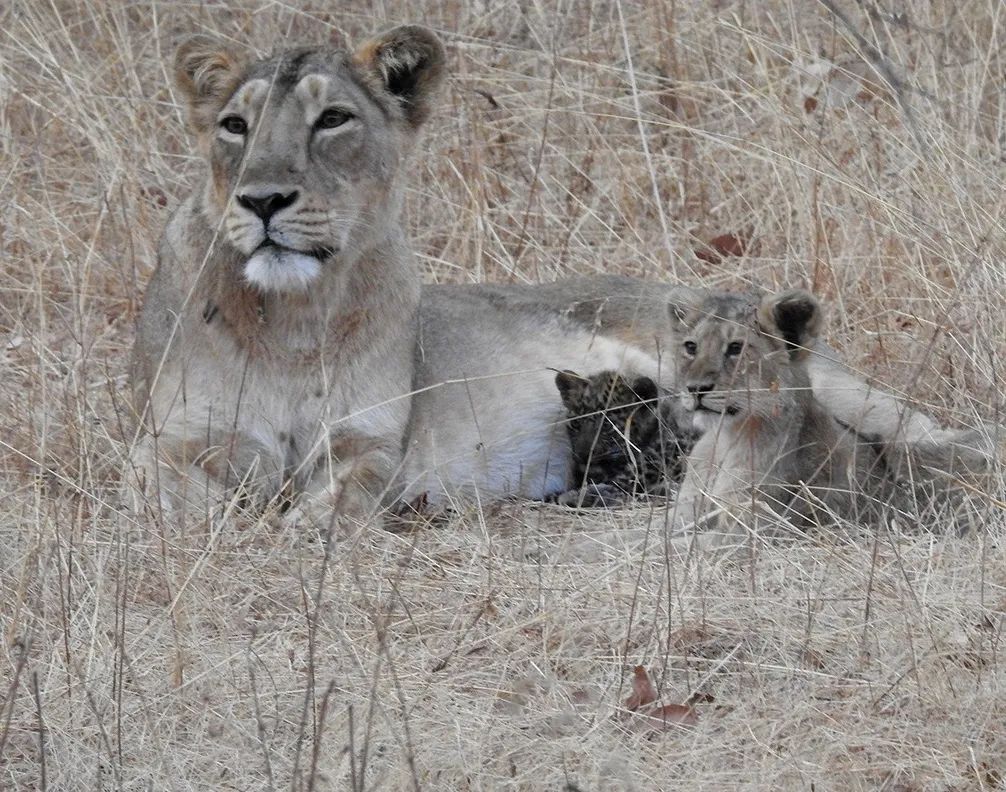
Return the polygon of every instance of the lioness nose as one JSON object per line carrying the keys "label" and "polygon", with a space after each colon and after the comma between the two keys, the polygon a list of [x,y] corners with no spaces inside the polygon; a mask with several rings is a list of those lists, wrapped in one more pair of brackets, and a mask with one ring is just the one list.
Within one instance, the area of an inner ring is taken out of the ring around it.
{"label": "lioness nose", "polygon": [[275,213],[292,205],[296,200],[299,194],[296,190],[287,194],[277,193],[262,195],[242,194],[237,197],[238,203],[255,214],[266,224]]}

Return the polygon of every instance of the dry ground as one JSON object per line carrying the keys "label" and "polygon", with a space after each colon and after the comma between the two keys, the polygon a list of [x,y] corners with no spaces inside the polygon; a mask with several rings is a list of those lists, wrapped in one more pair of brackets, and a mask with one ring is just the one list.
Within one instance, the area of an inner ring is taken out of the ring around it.
{"label": "dry ground", "polygon": [[[983,529],[961,540],[945,524],[765,544],[750,562],[665,563],[661,508],[585,513],[521,503],[459,516],[446,525],[405,535],[372,533],[354,547],[332,546],[239,519],[181,535],[131,521],[118,507],[125,367],[134,319],[160,227],[201,170],[167,77],[172,46],[184,32],[210,31],[259,49],[325,39],[353,41],[392,22],[419,21],[438,29],[449,46],[452,79],[411,176],[409,223],[428,280],[540,280],[566,273],[617,272],[714,284],[807,285],[830,305],[830,339],[860,368],[957,426],[997,415],[1006,327],[1003,308],[1006,147],[1006,8],[1000,0],[636,0],[419,0],[415,3],[0,0],[0,789],[528,789],[989,790],[1006,788],[1006,676],[1001,655],[1006,602],[1006,525],[1000,501],[985,501]],[[693,703],[698,723],[651,724],[625,707],[635,665],[648,669],[664,703]]]}

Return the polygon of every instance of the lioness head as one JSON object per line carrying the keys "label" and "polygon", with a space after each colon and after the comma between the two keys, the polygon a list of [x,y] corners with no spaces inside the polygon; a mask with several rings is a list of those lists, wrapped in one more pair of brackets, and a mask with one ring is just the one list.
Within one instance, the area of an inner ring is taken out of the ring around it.
{"label": "lioness head", "polygon": [[685,406],[694,412],[697,429],[708,430],[723,421],[784,417],[803,399],[810,398],[809,381],[802,362],[819,331],[821,320],[820,304],[810,293],[800,290],[791,290],[757,299],[751,296],[721,293],[712,295],[687,312],[679,311],[675,318],[682,324],[683,339],[680,350],[680,371]]}
{"label": "lioness head", "polygon": [[264,60],[248,62],[244,56],[202,35],[187,40],[178,50],[175,63],[176,78],[188,105],[190,123],[207,148],[211,171],[201,208],[212,226],[222,222],[222,239],[247,258],[242,277],[263,291],[303,291],[327,269],[353,259],[395,232],[400,200],[398,178],[402,162],[428,113],[444,72],[444,52],[436,36],[421,27],[398,27],[365,43],[354,52],[325,48],[293,50]]}

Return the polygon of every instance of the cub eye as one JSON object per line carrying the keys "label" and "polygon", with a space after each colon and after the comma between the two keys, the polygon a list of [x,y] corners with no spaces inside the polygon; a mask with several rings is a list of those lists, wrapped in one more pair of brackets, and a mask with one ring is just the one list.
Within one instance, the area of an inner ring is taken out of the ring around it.
{"label": "cub eye", "polygon": [[246,134],[248,130],[247,122],[241,117],[235,115],[231,115],[222,119],[220,123],[221,128],[231,134],[242,136]]}
{"label": "cub eye", "polygon": [[697,345],[695,341],[688,340],[683,343],[683,348],[686,354],[691,357],[694,357],[697,352]]}
{"label": "cub eye", "polygon": [[729,343],[726,349],[726,356],[733,357],[740,355],[743,350],[744,346],[743,342],[737,341]]}
{"label": "cub eye", "polygon": [[344,124],[354,117],[352,114],[347,111],[336,108],[329,108],[322,112],[315,123],[315,128],[320,129],[330,129],[338,127]]}

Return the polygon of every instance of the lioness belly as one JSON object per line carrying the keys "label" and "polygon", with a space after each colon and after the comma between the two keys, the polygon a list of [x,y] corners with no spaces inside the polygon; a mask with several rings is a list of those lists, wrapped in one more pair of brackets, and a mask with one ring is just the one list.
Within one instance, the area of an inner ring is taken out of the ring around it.
{"label": "lioness belly", "polygon": [[587,373],[616,369],[657,371],[657,362],[644,353],[608,339],[572,334],[557,338],[543,335],[512,344],[492,357],[459,356],[449,368],[432,365],[421,366],[413,406],[413,419],[406,456],[407,495],[425,494],[434,502],[454,496],[497,498],[503,496],[539,498],[566,490],[569,475],[570,445],[564,422],[565,413],[554,382],[556,370],[569,369]]}
{"label": "lioness belly", "polygon": [[[425,304],[416,365],[415,394],[401,487],[406,500],[423,494],[434,504],[456,497],[482,499],[516,496],[539,499],[568,489],[570,449],[563,407],[555,383],[556,370],[570,369],[586,375],[608,370],[625,370],[673,382],[671,367],[661,365],[654,351],[667,331],[666,310],[661,302],[646,306],[646,317],[637,328],[639,338],[653,338],[651,344],[634,343],[613,327],[597,329],[566,320],[566,308],[547,300],[529,306],[529,289],[514,289],[515,299],[500,301],[498,293],[484,302],[471,292],[443,293]],[[567,300],[575,302],[575,291]]]}

